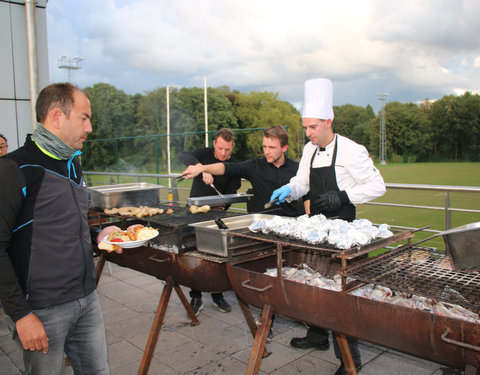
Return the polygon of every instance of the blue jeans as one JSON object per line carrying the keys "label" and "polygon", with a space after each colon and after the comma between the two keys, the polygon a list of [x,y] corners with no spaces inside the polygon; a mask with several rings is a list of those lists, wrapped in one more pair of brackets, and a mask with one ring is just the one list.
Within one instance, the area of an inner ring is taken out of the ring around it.
{"label": "blue jeans", "polygon": [[[99,299],[96,290],[86,297],[49,308],[33,311],[43,323],[49,342],[49,351],[45,354],[40,351],[29,351],[22,348],[26,375],[61,375],[64,364],[64,355],[68,355],[75,375],[110,375],[107,359],[107,352],[104,323]],[[21,345],[21,344],[12,321],[12,337]]]}

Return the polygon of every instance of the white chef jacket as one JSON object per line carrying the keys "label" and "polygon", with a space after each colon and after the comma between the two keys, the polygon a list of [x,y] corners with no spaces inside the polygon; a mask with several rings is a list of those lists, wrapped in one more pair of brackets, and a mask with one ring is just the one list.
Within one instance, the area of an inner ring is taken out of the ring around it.
{"label": "white chef jacket", "polygon": [[[345,190],[352,204],[358,204],[365,203],[381,196],[386,192],[386,188],[383,178],[380,173],[375,167],[365,147],[343,136],[336,134],[337,142],[337,150],[335,166],[335,170],[337,185],[340,191]],[[310,142],[305,145],[297,174],[290,181],[287,185],[291,188],[291,193],[287,199],[288,202],[298,199],[310,191],[309,183],[311,160],[314,152],[318,152],[313,161],[313,168],[326,167],[331,165],[335,144],[335,136],[333,140],[325,149],[325,151],[319,151],[318,147]]]}

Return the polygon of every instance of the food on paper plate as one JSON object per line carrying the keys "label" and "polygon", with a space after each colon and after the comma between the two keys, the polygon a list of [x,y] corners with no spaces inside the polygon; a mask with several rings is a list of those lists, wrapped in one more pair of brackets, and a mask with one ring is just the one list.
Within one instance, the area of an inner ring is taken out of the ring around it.
{"label": "food on paper plate", "polygon": [[208,205],[204,205],[200,207],[196,206],[197,205],[193,205],[189,207],[189,211],[193,214],[202,213],[207,213],[210,211],[211,207]]}
{"label": "food on paper plate", "polygon": [[150,227],[145,227],[139,224],[135,224],[127,228],[127,230],[120,230],[114,231],[109,234],[99,243],[98,248],[103,250],[112,251],[117,250],[121,248],[132,248],[141,246],[151,239],[155,237],[159,234],[158,230]]}
{"label": "food on paper plate", "polygon": [[146,227],[140,224],[136,224],[128,227],[127,230],[123,230],[115,231],[109,234],[106,238],[107,241],[112,242],[117,242],[119,243],[133,241],[138,241],[148,239],[157,235],[158,231],[155,229],[150,227]]}

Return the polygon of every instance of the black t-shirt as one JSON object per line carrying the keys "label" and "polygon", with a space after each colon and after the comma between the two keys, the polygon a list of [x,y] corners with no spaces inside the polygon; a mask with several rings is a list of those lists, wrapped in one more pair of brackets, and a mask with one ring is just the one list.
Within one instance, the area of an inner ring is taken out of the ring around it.
{"label": "black t-shirt", "polygon": [[[212,164],[222,162],[214,156],[214,148],[200,148],[190,151],[185,151],[180,154],[179,159],[186,165],[194,165],[200,163],[204,165]],[[239,176],[213,175],[214,179],[213,185],[223,194],[235,194],[241,185],[241,177]],[[190,193],[190,197],[200,197],[217,195],[217,192],[210,186],[205,184],[202,179],[202,174],[200,174],[194,178]],[[227,164],[231,161],[236,161],[231,158]]]}
{"label": "black t-shirt", "polygon": [[[225,176],[238,176],[246,179],[250,181],[252,185],[254,195],[247,206],[248,212],[252,213],[265,211],[264,205],[269,201],[273,191],[288,183],[293,176],[295,176],[298,169],[299,163],[291,159],[286,158],[285,163],[278,168],[272,164],[267,162],[266,157],[251,159],[243,162],[233,163],[225,163]],[[281,208],[272,212],[272,214],[284,216],[297,216],[303,214],[301,203],[299,210],[297,202],[285,203],[278,205],[273,205],[271,210]]]}

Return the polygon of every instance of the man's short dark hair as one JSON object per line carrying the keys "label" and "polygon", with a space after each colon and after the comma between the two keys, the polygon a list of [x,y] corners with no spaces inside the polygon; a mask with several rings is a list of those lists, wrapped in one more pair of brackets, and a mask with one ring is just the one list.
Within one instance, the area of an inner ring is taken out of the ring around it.
{"label": "man's short dark hair", "polygon": [[66,83],[56,83],[46,86],[40,93],[37,99],[36,106],[36,114],[37,122],[43,123],[45,121],[50,110],[56,107],[60,109],[68,118],[74,105],[74,93],[77,91],[84,93],[76,86],[68,82]]}
{"label": "man's short dark hair", "polygon": [[2,139],[6,140],[4,141],[8,143],[7,139],[4,135],[0,133],[0,138],[4,138]]}
{"label": "man's short dark hair", "polygon": [[282,147],[286,145],[288,145],[288,133],[284,127],[279,125],[268,128],[263,131],[263,136],[267,138],[276,138],[280,140],[280,143]]}
{"label": "man's short dark hair", "polygon": [[222,137],[226,142],[230,142],[234,140],[234,134],[232,130],[228,128],[221,128],[223,129],[219,129],[215,135],[215,141],[218,137]]}

